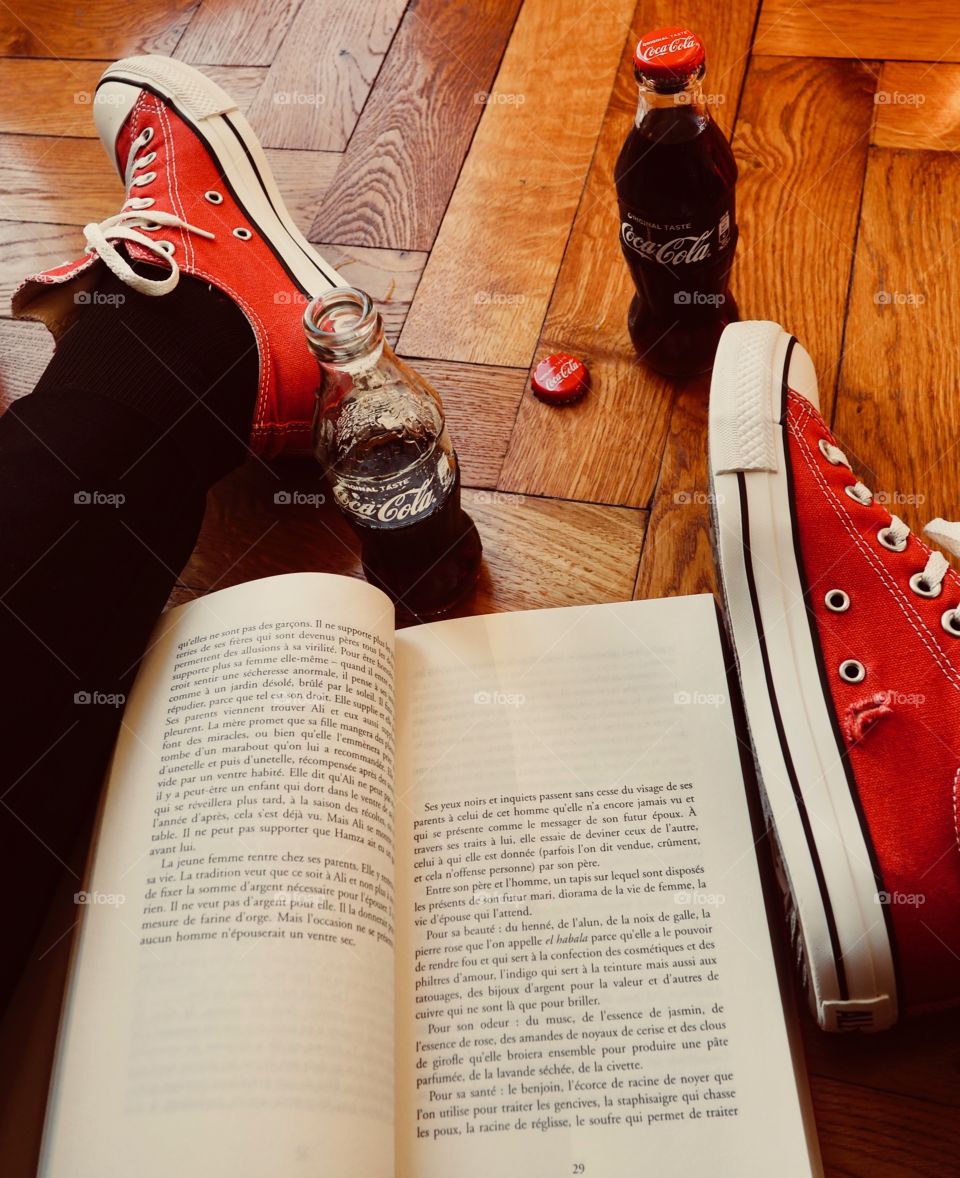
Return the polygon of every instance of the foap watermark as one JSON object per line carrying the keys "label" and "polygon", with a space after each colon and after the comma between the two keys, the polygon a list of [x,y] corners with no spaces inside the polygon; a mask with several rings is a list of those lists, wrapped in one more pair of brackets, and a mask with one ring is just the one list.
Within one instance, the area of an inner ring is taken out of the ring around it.
{"label": "foap watermark", "polygon": [[726,301],[726,294],[720,293],[697,291],[676,291],[674,295],[674,305],[709,306],[722,306]]}
{"label": "foap watermark", "polygon": [[105,706],[119,708],[125,706],[126,696],[122,693],[80,690],[74,693],[73,701],[75,705],[86,706]]}
{"label": "foap watermark", "polygon": [[880,306],[922,306],[926,301],[926,294],[922,292],[904,291],[896,291],[878,290],[873,297],[874,303]]}
{"label": "foap watermark", "polygon": [[318,492],[305,492],[297,490],[283,490],[274,492],[273,499],[274,505],[282,505],[320,507],[326,502],[326,494]]}
{"label": "foap watermark", "polygon": [[271,99],[275,105],[288,105],[297,107],[320,106],[325,105],[327,101],[326,93],[319,92],[307,92],[288,90],[275,90]]}
{"label": "foap watermark", "polygon": [[900,692],[888,690],[881,693],[885,702],[888,706],[909,707],[913,707],[920,708],[925,706],[927,698],[923,693],[913,692]]}
{"label": "foap watermark", "polygon": [[908,106],[923,106],[927,100],[926,94],[919,92],[884,91],[875,91],[874,100],[875,105]]}
{"label": "foap watermark", "polygon": [[698,490],[678,491],[673,494],[673,503],[678,506],[705,505],[717,505],[724,502],[725,498],[722,494]]}
{"label": "foap watermark", "polygon": [[721,106],[725,104],[727,100],[726,94],[721,93],[709,94],[705,93],[695,94],[688,91],[680,91],[674,95],[674,105],[692,105]]}
{"label": "foap watermark", "polygon": [[922,506],[926,500],[926,495],[922,493],[908,493],[897,491],[886,491],[882,490],[873,492],[873,499],[877,504],[885,506]]}
{"label": "foap watermark", "polygon": [[488,291],[482,290],[476,292],[473,300],[475,305],[503,305],[510,306],[523,304],[526,300],[526,296],[522,293],[498,291]]}
{"label": "foap watermark", "polygon": [[273,301],[275,305],[279,305],[306,306],[309,301],[308,297],[298,291],[292,290],[278,290],[274,292]]}
{"label": "foap watermark", "polygon": [[104,893],[97,891],[88,891],[84,890],[74,893],[73,900],[76,905],[103,906],[111,906],[118,907],[126,903],[126,895],[119,893]]}
{"label": "foap watermark", "polygon": [[495,105],[519,107],[526,103],[526,95],[521,92],[479,91],[474,94],[474,103],[481,105]]}
{"label": "foap watermark", "polygon": [[681,690],[674,693],[673,701],[676,706],[691,706],[719,708],[727,704],[727,696],[721,693],[711,693],[696,691]]}
{"label": "foap watermark", "polygon": [[[101,107],[111,105],[121,106],[129,100],[126,91],[112,91],[108,88],[103,88],[97,97],[97,104]],[[93,103],[95,95],[95,91],[81,90],[73,93],[73,101],[75,105],[89,105]]]}
{"label": "foap watermark", "polygon": [[726,903],[726,894],[694,890],[681,890],[674,893],[674,902],[678,905],[686,905],[720,906]]}
{"label": "foap watermark", "polygon": [[74,293],[73,298],[74,303],[79,306],[93,305],[102,306],[122,306],[126,301],[126,296],[121,292],[112,293],[97,290],[89,291],[80,290]]}
{"label": "foap watermark", "polygon": [[473,699],[474,704],[484,706],[497,706],[519,708],[525,704],[526,696],[520,693],[513,693],[498,691],[479,691],[474,694]]}
{"label": "foap watermark", "polygon": [[108,506],[116,508],[121,507],[126,501],[125,494],[118,492],[106,492],[97,490],[89,491],[76,491],[73,496],[74,505],[93,506]]}
{"label": "foap watermark", "polygon": [[525,502],[525,496],[521,494],[495,491],[478,491],[473,494],[473,503],[488,506],[519,506]]}
{"label": "foap watermark", "polygon": [[874,897],[875,904],[883,906],[893,906],[916,907],[922,906],[927,901],[924,893],[908,893],[896,891],[878,891]]}

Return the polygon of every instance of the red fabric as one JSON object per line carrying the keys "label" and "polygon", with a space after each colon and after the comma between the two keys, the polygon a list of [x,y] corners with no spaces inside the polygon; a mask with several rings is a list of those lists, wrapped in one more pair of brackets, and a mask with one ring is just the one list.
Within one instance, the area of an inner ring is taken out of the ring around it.
{"label": "red fabric", "polygon": [[[938,598],[924,599],[911,592],[909,578],[924,568],[931,550],[912,534],[903,553],[890,552],[877,541],[877,532],[890,523],[891,515],[880,505],[861,506],[843,492],[857,480],[847,467],[830,464],[818,449],[820,439],[836,444],[821,418],[805,398],[791,391],[788,400],[789,449],[795,484],[795,504],[802,554],[834,708],[847,747],[859,797],[890,904],[905,1009],[914,1012],[960,1000],[960,849],[956,801],[960,782],[960,640],[945,633],[940,623],[943,612],[960,605],[960,577],[951,569]],[[866,667],[866,679],[849,685],[837,674],[841,663],[852,658]],[[849,595],[852,607],[845,613],[831,613],[823,603],[826,593],[839,588]]]}
{"label": "red fabric", "polygon": [[[308,453],[314,400],[318,380],[317,366],[305,343],[300,319],[307,301],[250,222],[241,213],[202,142],[171,108],[149,92],[143,90],[117,138],[117,163],[123,175],[131,143],[148,126],[154,129],[153,141],[138,150],[140,156],[156,151],[156,160],[133,175],[156,172],[156,179],[131,191],[135,197],[153,197],[156,203],[142,213],[147,220],[154,211],[170,212],[189,223],[216,234],[213,241],[180,229],[164,226],[150,234],[156,240],[169,240],[175,244],[175,258],[182,272],[216,285],[238,304],[253,329],[260,355],[260,383],[251,436],[252,449],[269,457],[281,452]],[[32,284],[66,284],[97,261],[95,254],[28,278],[14,298],[15,308],[28,305]],[[126,242],[131,258],[159,264],[156,256],[142,247]],[[203,195],[211,189],[223,195],[223,204],[211,204]],[[254,236],[244,242],[233,235],[233,228],[248,228]]]}

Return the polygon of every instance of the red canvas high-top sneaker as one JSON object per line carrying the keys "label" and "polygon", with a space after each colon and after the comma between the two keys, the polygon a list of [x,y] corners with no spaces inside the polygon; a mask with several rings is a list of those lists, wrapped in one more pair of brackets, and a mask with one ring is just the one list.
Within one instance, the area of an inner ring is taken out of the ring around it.
{"label": "red canvas high-top sneaker", "polygon": [[[960,1002],[960,576],[876,501],[854,474],[818,412],[817,385],[810,358],[791,336],[774,323],[748,322],[727,327],[719,345],[710,392],[710,455],[718,561],[753,747],[813,1011],[826,1030],[881,1029],[905,1015]],[[960,525],[937,519],[926,530],[938,544],[960,555]]]}
{"label": "red canvas high-top sneaker", "polygon": [[[260,360],[260,383],[251,440],[253,449],[268,456],[284,451],[308,453],[316,381],[316,365],[304,343],[301,320],[306,300],[342,283],[333,267],[322,258],[298,230],[284,204],[262,150],[250,126],[227,94],[198,70],[160,55],[123,59],[110,66],[100,79],[93,106],[98,133],[127,190],[121,212],[99,224],[86,225],[87,251],[82,258],[28,278],[13,295],[14,314],[44,321],[58,337],[79,310],[75,294],[94,287],[103,264],[139,293],[161,296],[176,287],[181,272],[204,280],[222,290],[242,309],[256,336]],[[150,278],[131,267],[129,260],[161,266],[167,274]]]}

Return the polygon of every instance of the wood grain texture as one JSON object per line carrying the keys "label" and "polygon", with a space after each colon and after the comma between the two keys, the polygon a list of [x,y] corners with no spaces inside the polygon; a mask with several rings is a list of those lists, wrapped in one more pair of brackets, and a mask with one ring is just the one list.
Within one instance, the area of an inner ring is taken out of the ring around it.
{"label": "wood grain texture", "polygon": [[456,364],[447,361],[417,360],[416,367],[435,387],[443,402],[449,431],[460,460],[463,484],[468,487],[495,489],[526,381],[526,370],[487,366]]}
{"label": "wood grain texture", "polygon": [[83,244],[81,230],[75,226],[63,226],[17,221],[0,221],[0,317],[10,317],[10,301],[13,291],[28,274],[52,267],[76,257],[82,252]]}
{"label": "wood grain texture", "polygon": [[884,62],[876,94],[876,112],[871,141],[874,145],[895,148],[960,151],[960,65],[932,65],[916,62]]}
{"label": "wood grain texture", "polygon": [[889,1095],[868,1085],[862,1086],[815,1078],[812,1086],[815,1113],[826,1178],[941,1178],[956,1174],[960,1119],[950,1108],[901,1095]]}
{"label": "wood grain texture", "polygon": [[950,154],[872,150],[867,174],[853,287],[850,300],[835,425],[841,443],[873,490],[889,496],[888,508],[916,528],[935,516],[960,517],[960,465],[957,440],[960,435],[957,346],[960,335],[960,225],[953,213],[960,205],[960,162]]}
{"label": "wood grain texture", "polygon": [[227,65],[270,66],[277,54],[303,0],[201,0],[176,49],[174,56],[190,63],[207,66],[212,64]]}
{"label": "wood grain texture", "polygon": [[312,0],[302,5],[271,65],[268,82],[250,113],[264,146],[340,151],[344,149],[400,21],[407,0],[366,0],[361,5],[352,0]]}
{"label": "wood grain texture", "polygon": [[[580,0],[525,0],[492,90],[498,97],[487,104],[441,227],[400,341],[400,348],[408,355],[520,367],[530,363],[611,90],[632,13],[633,0],[617,0],[592,9],[586,19]],[[543,49],[576,38],[576,52],[550,52],[546,63]]]}
{"label": "wood grain texture", "polygon": [[334,265],[342,276],[345,284],[354,286],[370,294],[383,318],[385,333],[389,344],[395,345],[426,261],[426,254],[410,251],[368,248],[322,242],[317,244],[317,248],[324,258]]}
{"label": "wood grain texture", "polygon": [[477,524],[484,546],[484,565],[475,599],[462,612],[470,614],[626,600],[630,596],[647,521],[646,512],[510,495],[499,492],[466,491],[463,502]]}
{"label": "wood grain texture", "polygon": [[960,61],[960,7],[937,0],[912,0],[911,4],[897,0],[763,0],[753,53],[763,55],[930,61]]}
{"label": "wood grain texture", "polygon": [[53,339],[45,326],[36,323],[3,319],[0,323],[0,414],[4,411],[12,401],[32,391],[53,352]]}
{"label": "wood grain texture", "polygon": [[417,250],[430,250],[476,126],[520,4],[520,0],[424,0],[409,7],[345,154],[344,162],[317,213],[312,235],[345,242]]}
{"label": "wood grain texture", "polygon": [[[463,610],[467,613],[620,600],[630,596],[647,519],[643,512],[523,498],[490,491],[464,490],[463,502],[478,525],[484,545],[485,567],[476,598]],[[315,469],[307,462],[271,466],[252,462],[222,482],[210,493],[206,518],[195,552],[181,575],[177,602],[197,593],[287,571],[322,571],[361,576],[356,541],[329,503],[318,506],[276,502],[277,493],[322,492]]]}
{"label": "wood grain texture", "polygon": [[741,235],[733,275],[733,286],[743,319],[773,319],[795,334],[811,355],[817,371],[823,408],[829,415],[835,385],[872,117],[876,69],[869,64],[830,60],[752,58],[733,144],[740,171],[737,196]]}
{"label": "wood grain texture", "polygon": [[705,376],[689,383],[676,397],[670,418],[660,474],[650,518],[650,526],[643,552],[634,596],[639,599],[717,591],[711,539],[707,453],[707,421],[709,378]]}
{"label": "wood grain texture", "polygon": [[[109,163],[98,140],[61,139],[29,135],[0,136],[0,218],[59,224],[83,224],[113,215],[118,211],[123,199],[123,186]],[[266,154],[292,216],[302,224],[309,224],[317,200],[331,180],[340,157],[335,153],[269,150]]]}
{"label": "wood grain texture", "polygon": [[[592,371],[593,391],[580,404],[559,409],[525,396],[500,482],[503,489],[634,506],[648,506],[657,479],[674,385],[639,364],[626,331],[626,314],[634,288],[620,249],[613,168],[635,112],[637,92],[630,65],[634,43],[631,36],[623,46],[616,82],[536,352],[536,359],[555,351],[570,351],[584,358]],[[717,99],[712,106],[726,130],[732,120],[745,67],[744,49],[754,18],[754,0],[722,8],[703,2],[692,6],[690,21],[711,47],[706,88]],[[664,3],[640,3],[633,27],[653,27],[670,23],[670,7]]]}
{"label": "wood grain texture", "polygon": [[[71,61],[0,58],[0,93],[17,93],[20,99],[16,104],[0,103],[0,133],[11,133],[89,138],[97,138],[92,111],[92,102],[97,83],[110,61]],[[266,78],[266,69],[259,67],[232,67],[214,66],[203,71],[231,95],[243,112],[248,109]]]}
{"label": "wood grain texture", "polygon": [[92,0],[65,8],[59,0],[21,0],[14,4],[0,4],[0,56],[15,57],[112,59],[135,54],[155,53],[170,54],[175,48],[197,4],[197,0],[138,0],[135,6]]}

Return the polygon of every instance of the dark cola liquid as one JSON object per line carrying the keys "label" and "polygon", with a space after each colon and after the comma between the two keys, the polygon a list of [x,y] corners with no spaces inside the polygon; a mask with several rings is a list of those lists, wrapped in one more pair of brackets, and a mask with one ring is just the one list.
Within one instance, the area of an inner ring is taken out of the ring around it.
{"label": "dark cola liquid", "polygon": [[722,329],[738,318],[738,307],[727,289],[738,235],[735,216],[736,166],[731,149],[716,123],[699,107],[681,104],[649,108],[627,137],[616,163],[615,176],[621,222],[620,243],[637,291],[628,311],[628,329],[637,354],[654,369],[669,375],[688,375],[710,369]]}
{"label": "dark cola liquid", "polygon": [[[460,505],[460,475],[457,469],[452,487],[410,523],[399,521],[388,527],[375,518],[367,522],[351,512],[348,518],[361,543],[363,568],[366,578],[393,598],[401,620],[428,620],[447,614],[470,593],[476,582],[481,562],[482,546],[476,527]],[[409,504],[416,510],[417,500],[411,497]]]}

